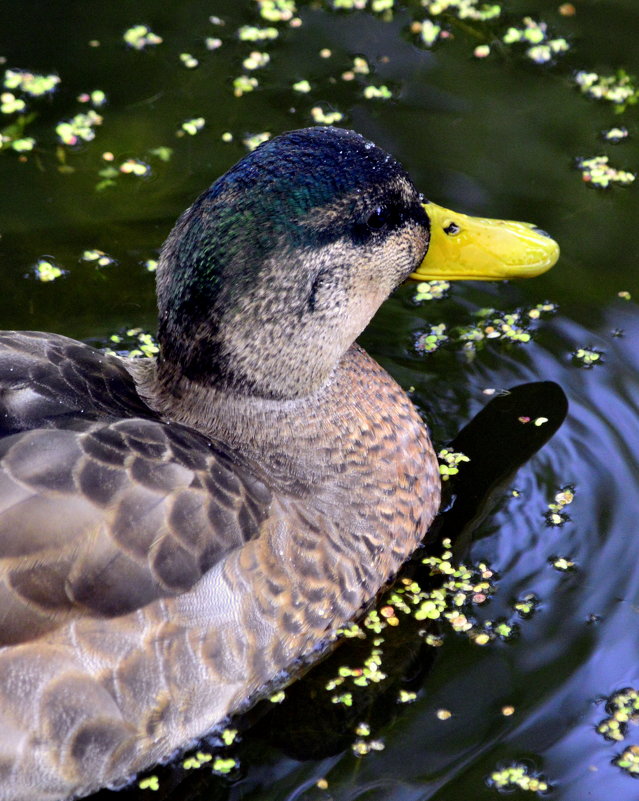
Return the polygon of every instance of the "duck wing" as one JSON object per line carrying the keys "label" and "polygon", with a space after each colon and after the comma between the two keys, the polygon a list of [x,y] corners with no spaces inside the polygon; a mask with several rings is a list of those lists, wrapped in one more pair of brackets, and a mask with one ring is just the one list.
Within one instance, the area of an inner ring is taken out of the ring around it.
{"label": "duck wing", "polygon": [[138,397],[134,382],[119,359],[67,338],[52,335],[8,332],[0,334],[0,645],[27,641],[80,616],[112,617],[132,612],[160,597],[177,595],[190,589],[213,564],[257,535],[271,502],[271,492],[221,448],[187,426],[166,423]]}

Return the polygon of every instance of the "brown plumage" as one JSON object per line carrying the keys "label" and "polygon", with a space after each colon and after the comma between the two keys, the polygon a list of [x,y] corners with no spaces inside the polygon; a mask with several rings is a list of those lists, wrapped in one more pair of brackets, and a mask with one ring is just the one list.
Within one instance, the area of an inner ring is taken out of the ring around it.
{"label": "brown plumage", "polygon": [[230,713],[246,706],[263,686],[315,652],[388,581],[424,535],[439,503],[438,469],[425,427],[403,390],[353,342],[385,297],[419,265],[428,247],[430,223],[406,173],[383,152],[353,133],[321,128],[287,134],[258,149],[212,187],[182,217],[166,243],[158,272],[161,358],[157,361],[127,361],[57,335],[6,332],[0,338],[0,643],[0,800],[46,801],[84,794],[139,771],[212,728]]}

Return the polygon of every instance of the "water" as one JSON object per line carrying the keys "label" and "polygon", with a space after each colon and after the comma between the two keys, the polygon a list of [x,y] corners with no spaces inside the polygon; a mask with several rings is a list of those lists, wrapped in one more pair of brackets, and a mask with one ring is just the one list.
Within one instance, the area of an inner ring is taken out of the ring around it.
{"label": "water", "polygon": [[[385,749],[357,758],[346,739],[323,755],[311,736],[316,758],[298,762],[276,746],[266,723],[247,733],[235,752],[242,767],[226,781],[205,770],[167,773],[161,797],[282,801],[323,799],[481,801],[498,796],[485,780],[496,770],[520,761],[551,783],[550,796],[565,801],[637,798],[637,784],[611,761],[639,738],[632,723],[623,742],[607,742],[595,729],[606,716],[603,699],[626,687],[638,687],[639,539],[636,535],[638,426],[637,269],[639,242],[637,188],[598,190],[585,185],[574,159],[606,154],[617,169],[637,170],[636,105],[617,115],[612,105],[587,99],[573,85],[573,70],[639,72],[635,0],[576,5],[576,16],[561,16],[558,2],[514,1],[506,5],[507,23],[518,27],[526,13],[549,24],[549,37],[566,38],[571,49],[554,64],[537,66],[516,46],[497,44],[488,59],[473,58],[473,48],[506,32],[507,24],[446,21],[452,36],[429,50],[417,46],[409,25],[426,17],[416,4],[398,7],[391,21],[369,11],[334,14],[322,3],[300,4],[301,28],[273,22],[282,34],[270,44],[238,42],[239,26],[261,24],[254,4],[195,0],[176,6],[149,0],[131,4],[99,4],[87,16],[85,4],[5,3],[3,20],[5,66],[61,75],[56,95],[28,101],[39,116],[23,132],[39,142],[24,164],[10,151],[0,156],[0,318],[4,327],[52,330],[104,345],[111,334],[133,326],[154,329],[153,278],[141,263],[153,257],[176,217],[201,190],[245,152],[242,137],[310,125],[313,106],[346,114],[344,121],[401,159],[428,198],[469,213],[534,221],[561,242],[562,259],[550,273],[529,283],[454,285],[447,299],[415,303],[415,287],[403,287],[382,309],[362,339],[364,346],[407,388],[429,419],[437,443],[446,443],[488,400],[483,390],[548,379],[561,385],[570,403],[567,419],[549,443],[502,488],[478,530],[470,557],[487,561],[499,577],[496,594],[475,612],[479,619],[518,619],[519,635],[480,646],[449,630],[439,650],[406,644],[410,658],[397,674],[418,697],[409,705],[378,697],[361,711]],[[466,325],[478,308],[529,309],[547,300],[559,308],[535,323],[535,339],[525,345],[488,341],[472,358],[453,342],[428,355],[415,352],[414,338],[430,324]],[[102,88],[109,98],[92,143],[56,150],[54,126],[89,107],[75,97]],[[261,83],[255,91],[234,98],[232,85],[251,49],[270,53],[270,65],[250,73]],[[153,168],[147,179],[115,174],[114,185],[96,192],[100,172],[129,158],[139,158]],[[140,52],[124,47],[122,33],[136,23],[147,23],[165,42]],[[558,491],[569,484],[575,494],[562,527],[547,527],[546,514]],[[34,279],[32,266],[46,254],[68,273],[50,284]],[[321,735],[358,725],[322,708]],[[511,604],[531,592],[539,602],[530,620],[516,617]],[[78,259],[92,247],[108,252],[118,263],[101,268]],[[366,100],[361,93],[367,84],[389,86],[395,99]],[[626,125],[631,136],[616,145],[601,140],[600,131]],[[356,56],[365,56],[372,73],[342,80]],[[604,354],[588,370],[572,357],[581,347]],[[207,122],[199,134],[175,136],[183,121],[201,117]],[[184,67],[179,54],[188,52],[201,62],[195,70]],[[295,708],[290,710],[293,742],[310,749],[294,726]],[[149,152],[160,147],[173,148],[169,162]],[[307,79],[311,93],[294,92],[290,84]],[[564,572],[551,565],[560,556],[575,564]],[[222,39],[220,49],[206,50],[206,37]],[[447,721],[436,717],[440,708],[453,712]],[[212,14],[225,21],[223,27],[207,20]]]}

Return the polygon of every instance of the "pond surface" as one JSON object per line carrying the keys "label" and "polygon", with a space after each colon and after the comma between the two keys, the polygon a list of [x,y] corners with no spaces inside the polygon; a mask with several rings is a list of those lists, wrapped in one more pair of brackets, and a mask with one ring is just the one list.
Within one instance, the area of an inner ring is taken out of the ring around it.
{"label": "pond surface", "polygon": [[[333,113],[401,160],[428,198],[473,214],[533,221],[559,241],[563,255],[554,270],[528,283],[453,285],[440,299],[422,299],[414,286],[405,286],[387,302],[360,341],[411,393],[443,447],[492,397],[484,392],[542,379],[558,383],[570,401],[566,420],[548,444],[495,493],[465,558],[494,572],[494,594],[472,608],[473,632],[492,632],[484,639],[443,626],[441,646],[406,643],[414,663],[398,668],[407,703],[397,703],[398,689],[367,705],[354,725],[318,702],[315,735],[349,726],[345,741],[305,747],[301,729],[292,737],[269,735],[268,717],[224,753],[240,765],[225,778],[209,770],[162,769],[159,793],[129,787],[123,795],[175,799],[481,801],[499,796],[493,775],[516,764],[548,786],[548,796],[563,801],[635,801],[639,789],[618,757],[639,760],[639,729],[632,722],[607,739],[597,729],[613,710],[605,702],[625,688],[639,689],[639,537],[637,532],[639,427],[639,282],[639,206],[632,171],[639,169],[636,93],[630,75],[639,73],[638,20],[635,0],[576,0],[572,3],[512,0],[491,13],[475,2],[367,3],[363,9],[335,10],[325,1],[280,7],[279,19],[265,20],[257,2],[208,0],[48,4],[26,1],[3,8],[3,68],[60,77],[56,90],[35,98],[23,75],[2,99],[0,171],[0,318],[3,327],[56,331],[104,346],[129,347],[155,325],[152,261],[175,219],[197,194],[246,152],[249,137],[308,125]],[[140,23],[164,41],[138,48],[124,44],[123,34]],[[596,188],[602,173],[588,174],[585,159],[608,156],[609,188]],[[240,27],[271,28],[276,38],[242,42]],[[91,110],[88,133],[55,127]],[[300,706],[284,701],[282,718],[293,721]],[[436,332],[433,352],[424,352],[422,335]],[[492,432],[484,446],[488,451],[505,432]],[[514,797],[534,796],[534,785]],[[499,632],[486,621],[506,622]]]}

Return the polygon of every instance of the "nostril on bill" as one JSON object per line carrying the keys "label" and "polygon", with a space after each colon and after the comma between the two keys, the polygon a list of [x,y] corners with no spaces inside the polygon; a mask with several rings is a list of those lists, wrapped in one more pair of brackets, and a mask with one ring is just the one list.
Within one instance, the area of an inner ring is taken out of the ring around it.
{"label": "nostril on bill", "polygon": [[549,238],[551,238],[549,234],[544,230],[540,228],[536,227],[532,229],[533,231],[534,232],[542,236]]}

